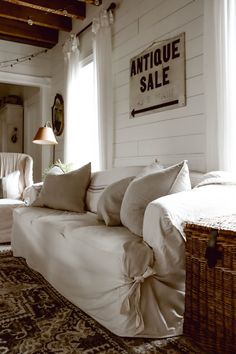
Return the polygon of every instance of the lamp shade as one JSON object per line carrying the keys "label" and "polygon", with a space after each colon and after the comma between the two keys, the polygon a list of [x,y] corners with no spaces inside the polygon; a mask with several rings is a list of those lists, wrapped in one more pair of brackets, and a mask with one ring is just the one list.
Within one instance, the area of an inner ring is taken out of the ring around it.
{"label": "lamp shade", "polygon": [[51,127],[45,126],[44,127],[40,127],[37,132],[33,140],[33,143],[37,144],[46,145],[54,145],[59,143],[56,140],[55,136]]}

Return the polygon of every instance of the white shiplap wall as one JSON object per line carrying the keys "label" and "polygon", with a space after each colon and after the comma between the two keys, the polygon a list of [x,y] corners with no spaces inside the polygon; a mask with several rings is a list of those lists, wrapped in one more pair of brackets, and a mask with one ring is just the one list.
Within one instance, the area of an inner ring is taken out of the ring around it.
{"label": "white shiplap wall", "polygon": [[[205,128],[203,74],[203,0],[122,0],[115,12],[115,21],[113,31],[113,70],[114,92],[114,117],[115,123],[114,140],[114,165],[146,164],[157,158],[164,164],[172,164],[184,159],[188,159],[190,168],[205,171]],[[131,58],[141,52],[155,41],[171,37],[185,31],[186,45],[186,84],[187,106],[130,119],[129,104],[129,63]]]}
{"label": "white shiplap wall", "polygon": [[[47,53],[43,53],[29,61],[23,62],[25,63],[18,64],[12,67],[7,67],[5,68],[0,66],[0,71],[19,74],[43,77],[51,77],[51,53],[50,49]],[[11,60],[33,54],[44,50],[44,48],[37,47],[23,44],[6,41],[0,40],[0,62],[7,60]]]}

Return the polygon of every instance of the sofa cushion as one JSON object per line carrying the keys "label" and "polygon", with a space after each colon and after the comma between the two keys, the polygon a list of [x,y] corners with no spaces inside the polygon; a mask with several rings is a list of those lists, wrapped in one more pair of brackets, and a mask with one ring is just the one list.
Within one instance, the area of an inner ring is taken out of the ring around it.
{"label": "sofa cushion", "polygon": [[136,177],[129,185],[124,196],[121,207],[121,223],[125,226],[132,232],[137,235],[142,236],[143,228],[143,220],[146,207],[152,201],[158,198],[166,195],[183,191],[190,190],[191,186],[187,161],[184,161],[178,164],[156,172],[140,177]]}
{"label": "sofa cushion", "polygon": [[121,204],[126,190],[129,184],[135,177],[127,177],[119,181],[115,182],[110,185],[106,187],[99,199],[97,207],[97,216],[99,220],[104,221],[107,226],[117,226],[121,224],[120,215]]}
{"label": "sofa cushion", "polygon": [[91,170],[91,162],[90,164],[85,165],[79,169],[65,174],[56,175],[50,174],[46,175],[45,181],[41,190],[39,196],[36,200],[32,205],[33,206],[47,207],[55,209],[72,211],[81,213],[85,212],[85,197],[87,188],[90,180]]}
{"label": "sofa cushion", "polygon": [[15,171],[11,173],[4,177],[0,178],[0,198],[19,199],[20,199],[21,195],[21,194],[19,190],[19,185],[20,171]]}
{"label": "sofa cushion", "polygon": [[105,188],[109,185],[126,177],[135,176],[142,170],[143,166],[128,166],[126,167],[119,167],[93,173],[92,176],[89,187],[87,191],[86,198],[86,207],[88,211],[92,212],[97,213],[97,207],[98,201]]}

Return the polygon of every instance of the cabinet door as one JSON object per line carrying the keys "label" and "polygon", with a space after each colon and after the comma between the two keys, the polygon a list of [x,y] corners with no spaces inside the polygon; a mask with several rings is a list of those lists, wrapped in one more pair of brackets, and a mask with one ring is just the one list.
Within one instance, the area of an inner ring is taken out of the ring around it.
{"label": "cabinet door", "polygon": [[0,148],[1,146],[1,151],[6,152],[23,152],[23,107],[18,105],[13,105],[7,104],[2,110],[0,115],[1,119],[1,129],[0,131],[1,141]]}

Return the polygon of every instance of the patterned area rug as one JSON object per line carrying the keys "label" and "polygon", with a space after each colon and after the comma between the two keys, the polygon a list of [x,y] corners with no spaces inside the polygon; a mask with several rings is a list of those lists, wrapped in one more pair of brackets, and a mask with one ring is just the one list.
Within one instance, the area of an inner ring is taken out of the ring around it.
{"label": "patterned area rug", "polygon": [[0,252],[0,354],[49,354],[53,353],[68,354],[99,354],[106,353],[110,354],[131,353],[147,354],[155,353],[178,354],[182,353],[191,354],[201,354],[204,352],[198,348],[188,339],[184,337],[178,337],[160,340],[129,338],[121,338],[111,333],[63,297],[38,273],[30,269],[22,258],[14,258],[11,252],[5,251]]}

